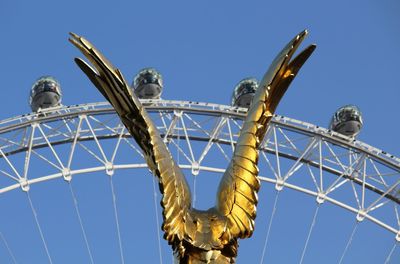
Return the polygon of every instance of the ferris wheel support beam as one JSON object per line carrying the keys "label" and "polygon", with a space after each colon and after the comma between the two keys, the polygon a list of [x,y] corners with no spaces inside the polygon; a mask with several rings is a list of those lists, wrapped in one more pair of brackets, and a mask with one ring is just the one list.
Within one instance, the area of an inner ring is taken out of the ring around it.
{"label": "ferris wheel support beam", "polygon": [[[356,214],[356,216],[359,212],[359,210],[341,202],[331,198],[327,196],[324,196],[324,200],[336,205]],[[318,197],[320,194],[316,192],[294,185],[287,183],[283,183],[284,187],[285,187],[304,193],[314,197]],[[396,230],[396,229],[369,215],[365,213],[365,218],[383,227],[389,231],[395,234],[399,234],[400,230]],[[259,178],[263,181],[268,182],[273,184],[277,184],[276,180],[260,176]],[[397,235],[396,239],[400,242],[399,236]]]}
{"label": "ferris wheel support beam", "polygon": [[[361,222],[365,217],[400,237],[399,207],[400,201],[400,160],[382,151],[364,143],[322,128],[300,121],[276,115],[272,121],[272,128],[267,132],[266,139],[260,150],[267,163],[270,158],[275,164],[264,164],[264,168],[272,170],[262,180],[283,188],[287,187],[316,197],[318,203],[329,201],[356,214]],[[19,188],[28,192],[30,186],[45,181],[61,178],[70,182],[73,176],[102,171],[109,175],[118,169],[129,169],[146,168],[145,163],[125,164],[118,161],[118,154],[120,147],[126,145],[138,154],[139,160],[143,157],[119,122],[115,122],[115,114],[108,104],[101,103],[59,108],[5,120],[0,122],[0,160],[4,165],[0,170],[0,181],[4,175],[8,184],[0,186],[0,194]],[[245,109],[213,104],[179,101],[146,101],[148,111],[154,115],[162,138],[186,158],[179,167],[189,170],[194,177],[201,171],[221,173],[222,169],[209,164],[207,158],[216,151],[224,157],[229,156],[235,146],[241,121],[246,113]],[[99,165],[88,168],[75,168],[75,156],[76,151],[83,151],[96,159]],[[34,156],[43,161],[54,171],[45,175],[29,175]],[[374,214],[376,210],[391,207],[393,202],[394,208],[395,224],[386,222]],[[294,184],[295,174],[308,173],[312,182],[312,187]],[[337,190],[348,184],[351,188],[352,201],[343,200],[335,196]],[[110,154],[105,152],[106,140],[112,140],[116,142]],[[18,164],[13,158],[18,155],[24,155],[24,164]],[[193,151],[193,144],[203,144],[198,154]],[[325,176],[336,175],[331,182]],[[274,177],[278,167],[281,175]],[[282,168],[283,158],[288,168]],[[62,145],[71,146],[67,152]],[[66,153],[68,157],[62,158]],[[91,150],[86,145],[92,146]]]}
{"label": "ferris wheel support beam", "polygon": [[[286,182],[282,182],[284,188],[285,187],[307,194],[316,198],[323,196],[323,200],[331,203],[352,212],[357,215],[360,213],[360,210],[341,202],[326,195],[295,185]],[[364,218],[369,220],[395,234],[397,239],[400,243],[400,231],[388,225],[365,212],[362,219],[356,219],[360,222],[364,220]],[[86,169],[73,170],[70,172],[72,176],[83,174],[86,174],[98,172],[106,172],[106,166],[97,166],[99,167],[85,168]],[[27,183],[29,185],[37,184],[38,183],[56,179],[64,177],[63,176],[62,172],[49,175],[34,179],[28,180]],[[127,164],[115,165],[113,166],[115,170],[123,170],[130,169],[147,168],[146,162],[141,164]],[[222,173],[225,169],[202,166],[200,166],[200,170],[212,172],[217,173]],[[20,184],[14,184],[6,188],[0,189],[0,194],[9,191],[21,188]],[[265,182],[270,183],[275,185],[279,183],[277,179],[273,179],[260,175],[259,179]],[[180,166],[182,169],[191,170],[192,166],[191,164],[181,164]],[[317,204],[319,202],[316,200]]]}
{"label": "ferris wheel support beam", "polygon": [[[278,157],[287,158],[287,159],[296,160],[296,166],[292,165],[292,171],[287,172],[285,176],[286,180],[287,180],[299,164],[306,164],[323,170],[336,175],[339,177],[338,179],[342,178],[350,180],[366,189],[370,190],[380,195],[385,195],[385,197],[399,204],[400,204],[400,197],[393,196],[390,192],[386,192],[375,187],[356,177],[349,173],[344,173],[342,172],[308,159],[304,158],[312,149],[311,144],[307,150],[307,152],[303,152],[300,156],[295,156],[282,152],[276,153],[276,149],[266,148],[260,149],[263,151],[274,154]],[[78,133],[74,135],[74,139],[68,138],[64,140],[52,142],[50,145],[55,146],[65,144],[72,143],[70,157],[68,165],[64,170],[65,179],[69,177],[68,169],[70,166],[76,144],[80,142],[90,141],[94,140],[93,136],[78,137]],[[42,144],[38,144],[33,146],[24,146],[16,150],[4,153],[0,147],[0,158],[5,157],[19,153],[24,152],[30,153],[37,149],[50,147],[48,142]],[[113,134],[102,136],[97,136],[97,140],[102,140],[116,138],[120,137],[125,138],[130,138],[130,134]],[[210,139],[206,137],[202,138],[198,137],[188,136],[188,140],[209,141]],[[231,142],[214,138],[211,142],[221,144],[232,144]],[[186,139],[185,136],[170,134],[168,138],[180,139]],[[25,177],[19,177],[22,185],[26,185]],[[353,171],[358,170],[351,167],[346,168],[342,165],[341,165],[344,171],[352,169]],[[15,168],[7,158],[6,160],[13,169],[14,172],[16,172]],[[313,144],[318,144],[317,139],[313,138],[312,139]],[[198,164],[193,163],[193,167],[197,169]],[[328,192],[332,191],[333,185],[326,191]],[[161,134],[162,138],[167,138],[166,135]],[[80,123],[77,128],[80,129],[81,125]],[[395,190],[392,187],[390,191]],[[207,155],[206,151],[203,155]],[[10,175],[15,180],[17,179]],[[104,161],[106,163],[110,166],[110,164]],[[394,187],[398,186],[397,183]],[[334,185],[338,182],[336,181]]]}

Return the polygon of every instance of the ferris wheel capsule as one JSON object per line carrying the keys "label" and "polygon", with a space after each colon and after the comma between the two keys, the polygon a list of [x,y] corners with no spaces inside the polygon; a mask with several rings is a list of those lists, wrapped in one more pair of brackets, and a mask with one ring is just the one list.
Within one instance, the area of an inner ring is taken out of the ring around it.
{"label": "ferris wheel capsule", "polygon": [[29,103],[31,107],[32,111],[36,112],[42,109],[58,106],[61,104],[61,96],[62,96],[60,83],[52,76],[42,76],[34,83],[32,87],[30,92]]}
{"label": "ferris wheel capsule", "polygon": [[253,78],[245,78],[238,83],[234,89],[234,91],[232,97],[232,103],[231,101],[232,106],[243,107],[248,108],[250,105],[256,91],[258,87],[258,83],[257,79]]}
{"label": "ferris wheel capsule", "polygon": [[331,120],[330,129],[336,132],[349,136],[354,137],[360,132],[363,125],[362,114],[358,107],[354,105],[345,105],[347,106],[340,107],[334,114]]}
{"label": "ferris wheel capsule", "polygon": [[136,95],[142,99],[159,99],[161,95],[163,87],[162,75],[154,68],[143,68],[135,77],[132,86]]}

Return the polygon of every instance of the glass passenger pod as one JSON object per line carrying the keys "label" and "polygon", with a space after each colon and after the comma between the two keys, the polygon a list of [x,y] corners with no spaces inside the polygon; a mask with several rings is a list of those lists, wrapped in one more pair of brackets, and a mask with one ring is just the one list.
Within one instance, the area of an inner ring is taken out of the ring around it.
{"label": "glass passenger pod", "polygon": [[330,125],[330,129],[336,132],[343,134],[347,136],[355,137],[360,132],[363,125],[362,114],[358,107],[354,105],[347,105],[338,109],[334,114],[331,121]]}
{"label": "glass passenger pod", "polygon": [[62,96],[60,83],[52,76],[42,76],[34,83],[32,87],[30,92],[29,103],[31,107],[32,111],[36,112],[42,109],[53,107],[61,105],[61,98]]}
{"label": "glass passenger pod", "polygon": [[232,106],[243,107],[248,109],[250,105],[256,91],[258,87],[258,83],[257,79],[253,78],[245,78],[238,83],[234,89],[231,102]]}
{"label": "glass passenger pod", "polygon": [[163,87],[162,75],[154,68],[145,68],[140,71],[134,78],[133,87],[135,93],[139,98],[144,99],[159,99],[161,95]]}

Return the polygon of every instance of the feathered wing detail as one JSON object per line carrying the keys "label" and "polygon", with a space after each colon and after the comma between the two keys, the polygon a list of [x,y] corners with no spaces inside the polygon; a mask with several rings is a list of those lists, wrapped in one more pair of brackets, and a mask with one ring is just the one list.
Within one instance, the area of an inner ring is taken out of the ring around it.
{"label": "feathered wing detail", "polygon": [[260,184],[258,177],[258,149],[265,135],[269,123],[280,100],[301,67],[313,52],[316,46],[311,45],[301,52],[297,57],[290,61],[292,56],[300,44],[307,34],[306,30],[299,34],[291,41],[287,45],[277,56],[264,76],[256,92],[241,130],[232,159],[228,167],[221,180],[217,196],[217,210],[223,215],[227,217],[227,232],[224,238],[225,242],[237,238],[243,238],[251,236],[254,229],[254,222],[256,215],[256,207],[258,200],[257,194]]}
{"label": "feathered wing detail", "polygon": [[163,229],[165,232],[165,238],[171,243],[183,240],[185,233],[185,217],[191,206],[191,196],[189,188],[184,175],[174,161],[167,147],[160,136],[158,131],[148,114],[125,80],[120,71],[113,66],[92,44],[82,37],[72,33],[71,34],[70,42],[78,48],[93,65],[95,69],[91,68],[87,63],[77,57],[75,61],[82,70],[114,108],[125,126],[141,148],[149,168],[154,175],[158,177],[159,181],[160,190],[163,195],[161,203],[163,207],[163,214],[164,218]]}

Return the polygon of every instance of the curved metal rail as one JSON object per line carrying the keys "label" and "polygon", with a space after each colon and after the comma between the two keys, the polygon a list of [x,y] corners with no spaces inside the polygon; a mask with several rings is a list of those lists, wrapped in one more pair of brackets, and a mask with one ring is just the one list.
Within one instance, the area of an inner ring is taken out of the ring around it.
{"label": "curved metal rail", "polygon": [[[359,222],[366,218],[396,234],[396,239],[400,241],[400,224],[398,208],[400,201],[400,159],[381,150],[357,140],[311,124],[282,116],[275,116],[262,147],[262,154],[260,160],[260,179],[274,184],[277,190],[287,187],[316,197],[318,203],[330,202],[355,213]],[[95,103],[73,106],[63,106],[0,121],[0,194],[20,188],[26,192],[31,185],[52,179],[61,178],[70,181],[74,175],[99,171],[106,171],[110,176],[116,169],[141,168],[146,167],[135,144],[126,132],[108,103]],[[223,173],[226,163],[214,164],[208,158],[213,155],[221,155],[228,161],[234,147],[246,109],[207,103],[163,100],[142,100],[153,117],[165,141],[178,152],[182,154],[181,167],[190,170],[193,175],[198,175],[200,171]],[[118,161],[117,155],[120,148],[124,144],[138,153],[138,160],[127,162]],[[75,156],[78,148],[99,162],[79,167],[74,166]],[[48,168],[43,175],[30,175],[29,168],[35,165],[35,159],[47,164]],[[106,151],[108,139],[115,139],[111,154]],[[176,144],[177,140],[183,142],[182,146]],[[344,190],[349,195],[342,195]]]}

